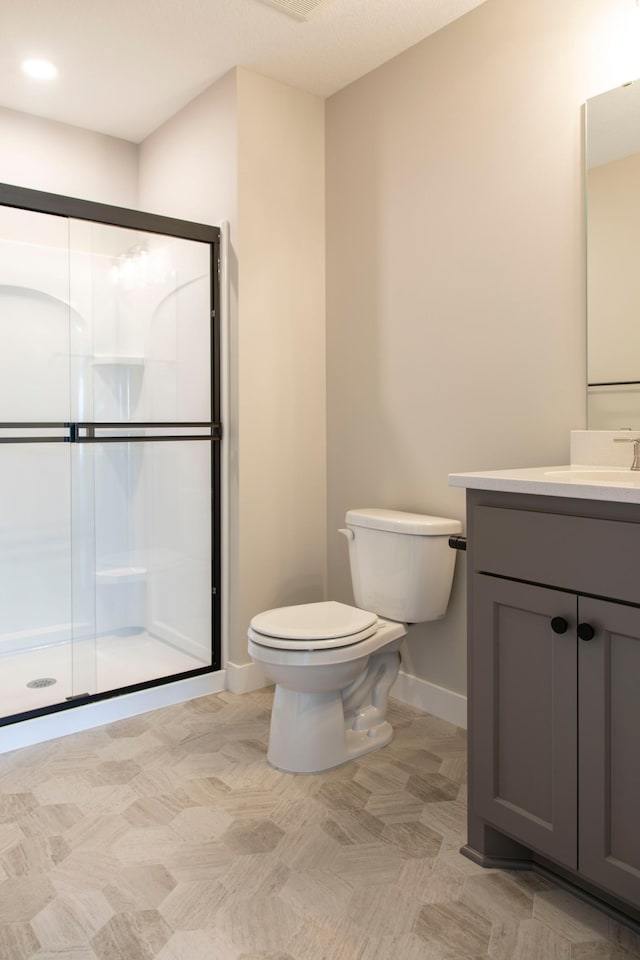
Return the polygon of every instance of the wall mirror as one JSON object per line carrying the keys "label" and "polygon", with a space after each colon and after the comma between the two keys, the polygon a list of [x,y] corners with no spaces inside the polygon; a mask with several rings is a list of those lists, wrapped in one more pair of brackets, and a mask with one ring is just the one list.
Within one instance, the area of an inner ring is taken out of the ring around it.
{"label": "wall mirror", "polygon": [[587,274],[587,361],[588,429],[640,429],[640,79],[588,100],[586,110]]}

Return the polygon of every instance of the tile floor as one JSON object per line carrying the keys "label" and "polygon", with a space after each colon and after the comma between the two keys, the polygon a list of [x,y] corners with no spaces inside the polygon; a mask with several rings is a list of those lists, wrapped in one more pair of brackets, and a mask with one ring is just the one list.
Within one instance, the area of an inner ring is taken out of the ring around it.
{"label": "tile floor", "polygon": [[458,853],[465,834],[465,735],[453,726],[395,702],[389,712],[396,734],[391,746],[320,776],[293,776],[270,769],[265,758],[271,693],[259,692],[241,697],[222,693],[0,756],[0,959],[5,960],[421,960],[627,960],[640,956],[640,937],[533,874],[482,870]]}

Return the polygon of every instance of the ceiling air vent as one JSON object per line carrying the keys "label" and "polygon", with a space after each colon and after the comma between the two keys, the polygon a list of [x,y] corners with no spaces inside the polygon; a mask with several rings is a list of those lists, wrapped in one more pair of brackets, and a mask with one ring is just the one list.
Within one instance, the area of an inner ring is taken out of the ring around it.
{"label": "ceiling air vent", "polygon": [[326,5],[332,0],[260,0],[264,3],[283,12],[300,21],[305,21],[321,7]]}

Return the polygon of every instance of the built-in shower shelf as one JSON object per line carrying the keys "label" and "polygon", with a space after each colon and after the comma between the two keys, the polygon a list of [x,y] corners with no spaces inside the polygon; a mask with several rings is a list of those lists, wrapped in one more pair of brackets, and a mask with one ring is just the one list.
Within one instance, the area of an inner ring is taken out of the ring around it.
{"label": "built-in shower shelf", "polygon": [[93,356],[93,366],[116,367],[143,367],[145,362],[145,357],[141,355],[121,355],[97,354]]}

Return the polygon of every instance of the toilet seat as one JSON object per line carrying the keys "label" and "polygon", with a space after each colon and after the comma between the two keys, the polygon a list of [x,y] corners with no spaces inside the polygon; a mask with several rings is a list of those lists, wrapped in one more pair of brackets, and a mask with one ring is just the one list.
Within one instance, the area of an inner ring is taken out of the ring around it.
{"label": "toilet seat", "polygon": [[276,649],[306,651],[351,646],[369,638],[376,632],[379,622],[376,614],[334,601],[325,601],[278,608],[258,614],[251,621],[249,636],[255,643]]}

